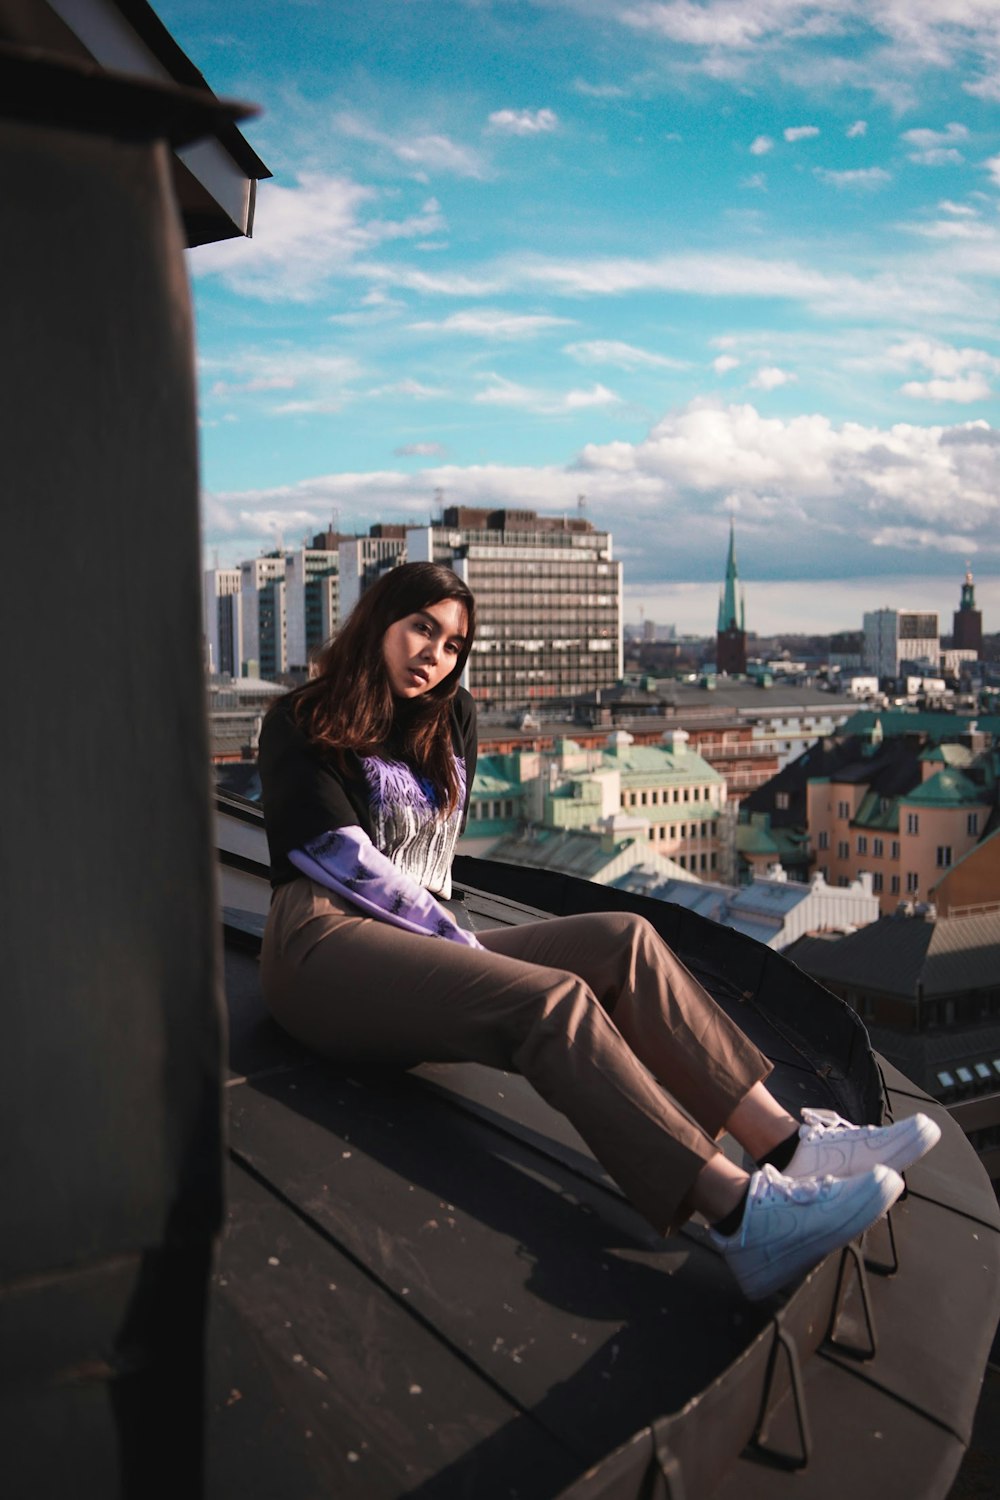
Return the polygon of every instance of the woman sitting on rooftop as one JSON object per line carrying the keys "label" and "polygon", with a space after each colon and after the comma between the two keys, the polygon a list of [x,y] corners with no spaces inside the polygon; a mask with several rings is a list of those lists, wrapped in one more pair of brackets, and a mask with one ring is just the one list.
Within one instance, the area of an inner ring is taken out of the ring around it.
{"label": "woman sitting on rooftop", "polygon": [[[318,676],[276,702],[262,727],[260,765],[274,892],[261,955],[264,995],[278,1023],[307,1045],[343,1065],[471,1061],[521,1072],[547,1101],[567,1116],[628,1198],[663,1234],[697,1210],[711,1223],[711,1238],[747,1296],[758,1299],[785,1286],[883,1215],[902,1191],[900,1172],[933,1146],[941,1132],[922,1114],[886,1127],[857,1127],[824,1110],[791,1116],[765,1087],[771,1065],[680,962],[647,921],[628,912],[566,917],[472,933],[457,925],[448,908],[452,855],[464,819],[476,761],[476,706],[459,682],[475,636],[475,599],[454,571],[432,563],[414,563],[394,568],[367,591],[320,658]],[[715,1141],[726,1129],[759,1165],[750,1175],[721,1153]]]}

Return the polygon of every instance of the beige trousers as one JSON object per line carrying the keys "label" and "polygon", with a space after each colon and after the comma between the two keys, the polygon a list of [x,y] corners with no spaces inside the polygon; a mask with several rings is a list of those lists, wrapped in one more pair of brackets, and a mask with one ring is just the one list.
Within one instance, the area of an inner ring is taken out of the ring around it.
{"label": "beige trousers", "polygon": [[688,1216],[693,1180],[716,1149],[713,1141],[751,1087],[770,1073],[771,1065],[692,976],[646,920],[624,912],[574,916],[476,933],[483,950],[409,933],[365,915],[345,899],[302,877],[275,890],[261,953],[264,998],[281,1027],[326,1057],[347,1065],[471,1061],[521,1073],[546,1100],[566,1116],[638,1210],[662,1233]]}

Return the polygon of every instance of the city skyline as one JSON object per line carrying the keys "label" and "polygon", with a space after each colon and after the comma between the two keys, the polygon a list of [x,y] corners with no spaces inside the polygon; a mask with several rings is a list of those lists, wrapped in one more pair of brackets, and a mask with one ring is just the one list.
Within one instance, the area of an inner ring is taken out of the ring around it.
{"label": "city skyline", "polygon": [[266,113],[245,132],[276,175],[260,188],[255,236],[191,253],[198,321],[207,555],[229,562],[329,525],[365,531],[372,520],[423,522],[443,503],[529,506],[547,515],[578,512],[613,532],[626,577],[626,619],[648,617],[710,632],[733,515],[749,630],[858,628],[864,607],[935,608],[948,624],[969,558],[988,631],[1000,616],[997,522],[1000,452],[992,388],[1000,371],[997,202],[1000,195],[1000,27],[991,6],[958,0],[942,23],[931,5],[790,0],[655,4],[581,0],[382,0],[372,9],[163,0],[161,16],[219,92],[257,100]]}

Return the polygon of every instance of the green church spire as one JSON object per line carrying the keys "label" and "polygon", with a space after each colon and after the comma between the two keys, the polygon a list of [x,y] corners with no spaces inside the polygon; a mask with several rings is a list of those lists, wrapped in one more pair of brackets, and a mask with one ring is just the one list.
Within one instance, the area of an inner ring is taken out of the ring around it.
{"label": "green church spire", "polygon": [[718,622],[718,631],[723,632],[730,629],[744,629],[743,612],[742,607],[738,608],[737,597],[738,574],[735,550],[734,525],[731,518],[729,546],[724,587],[720,599]]}

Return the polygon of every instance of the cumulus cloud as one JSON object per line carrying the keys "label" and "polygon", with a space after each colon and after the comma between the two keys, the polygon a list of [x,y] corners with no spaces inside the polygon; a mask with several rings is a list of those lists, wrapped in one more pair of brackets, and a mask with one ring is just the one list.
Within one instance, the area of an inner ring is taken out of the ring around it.
{"label": "cumulus cloud", "polygon": [[740,366],[740,360],[733,355],[723,354],[715,358],[712,363],[712,367],[717,374],[723,375]]}
{"label": "cumulus cloud", "polygon": [[879,188],[891,180],[891,174],[883,168],[875,167],[856,169],[835,170],[816,167],[813,174],[820,180],[828,185],[838,189],[853,189],[870,190]]}
{"label": "cumulus cloud", "polygon": [[532,136],[555,131],[558,125],[558,118],[555,112],[548,108],[536,109],[505,109],[491,113],[489,117],[489,126],[494,132],[519,136]]}
{"label": "cumulus cloud", "polygon": [[232,239],[198,247],[192,251],[192,270],[196,276],[217,275],[238,293],[270,301],[308,301],[318,295],[335,277],[350,270],[357,256],[388,242],[418,238],[442,228],[443,220],[437,200],[428,199],[417,214],[399,219],[377,217],[372,209],[380,197],[376,190],[345,178],[303,172],[291,188],[265,181],[260,187],[261,200],[252,240]]}
{"label": "cumulus cloud", "polygon": [[916,399],[953,402],[965,404],[990,398],[991,390],[989,384],[980,373],[946,379],[940,378],[924,382],[912,381],[904,383],[901,389],[903,394]]}
{"label": "cumulus cloud", "polygon": [[683,369],[688,367],[687,362],[665,355],[656,353],[616,340],[591,340],[572,343],[564,346],[564,352],[582,364],[604,364],[627,370],[664,368]]}
{"label": "cumulus cloud", "polygon": [[921,336],[914,336],[893,345],[886,351],[887,361],[896,368],[905,368],[915,365],[922,367],[936,376],[951,379],[970,370],[981,370],[990,373],[1000,373],[1000,359],[979,348],[971,347],[960,347]]}
{"label": "cumulus cloud", "polygon": [[751,154],[756,156],[765,155],[774,149],[774,139],[766,135],[758,135],[751,143],[749,149]]}
{"label": "cumulus cloud", "polygon": [[753,388],[768,391],[774,390],[793,382],[797,379],[795,375],[775,366],[764,366],[759,368],[751,379],[750,383]]}
{"label": "cumulus cloud", "polygon": [[786,142],[793,143],[803,140],[815,138],[820,135],[820,128],[813,125],[797,126],[784,129],[783,135]]}
{"label": "cumulus cloud", "polygon": [[911,148],[907,158],[918,165],[937,166],[960,163],[965,159],[958,147],[959,143],[965,143],[970,135],[966,126],[952,121],[941,131],[925,128],[916,128],[904,132],[901,139]]}
{"label": "cumulus cloud", "polygon": [[741,187],[750,190],[766,190],[767,184],[766,174],[762,172],[751,174],[741,180]]}
{"label": "cumulus cloud", "polygon": [[1000,154],[985,160],[984,165],[996,186],[1000,188]]}
{"label": "cumulus cloud", "polygon": [[393,450],[394,456],[437,457],[444,457],[447,451],[443,444],[431,441],[424,441],[400,445]]}
{"label": "cumulus cloud", "polygon": [[848,139],[853,139],[862,137],[867,134],[868,126],[867,122],[863,119],[859,119],[852,124],[847,130],[845,134]]}

